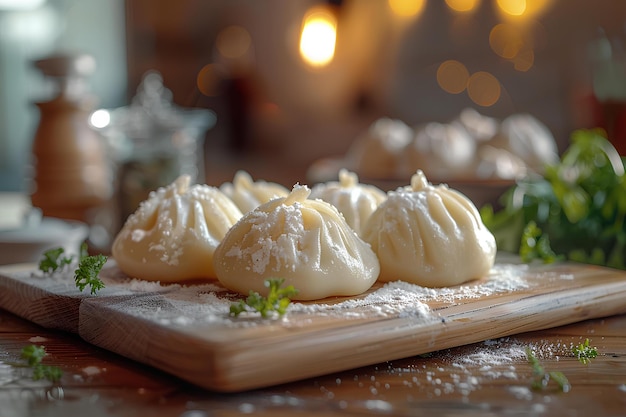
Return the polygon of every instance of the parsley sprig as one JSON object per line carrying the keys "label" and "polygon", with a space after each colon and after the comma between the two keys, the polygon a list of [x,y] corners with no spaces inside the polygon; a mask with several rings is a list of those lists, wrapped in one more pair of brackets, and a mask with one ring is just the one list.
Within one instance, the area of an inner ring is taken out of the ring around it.
{"label": "parsley sprig", "polygon": [[76,287],[82,292],[88,285],[90,288],[90,294],[95,295],[97,291],[105,287],[104,282],[99,278],[99,274],[104,265],[107,261],[107,257],[101,254],[93,256],[88,256],[81,258],[78,267],[75,271],[74,280],[75,278]]}
{"label": "parsley sprig", "polygon": [[72,263],[74,256],[64,256],[65,250],[61,247],[52,249],[45,251],[42,258],[39,263],[39,269],[46,274],[52,274],[58,270],[61,270]]}
{"label": "parsley sprig", "polygon": [[298,290],[291,285],[281,289],[285,279],[266,279],[264,285],[269,288],[267,297],[262,296],[257,292],[251,291],[246,299],[230,305],[230,315],[236,317],[245,312],[259,312],[263,318],[267,318],[274,314],[281,316],[285,314],[291,301],[290,298],[297,294]]}
{"label": "parsley sprig", "polygon": [[61,369],[55,366],[45,365],[42,362],[43,358],[47,355],[44,346],[28,345],[21,350],[21,358],[27,361],[27,365],[33,369],[33,379],[36,380],[46,379],[54,383],[58,382],[61,378],[63,373]]}
{"label": "parsley sprig", "polygon": [[572,352],[577,359],[584,365],[588,365],[592,360],[598,356],[598,352],[596,347],[591,347],[590,342],[588,338],[586,338],[585,342],[577,345],[572,348]]}
{"label": "parsley sprig", "polygon": [[[81,245],[77,267],[74,272],[74,276],[76,287],[82,292],[86,287],[90,287],[90,293],[94,295],[101,289],[105,287],[104,282],[99,278],[99,274],[108,258],[102,254],[90,256],[87,250],[87,245],[84,241]],[[65,252],[63,248],[56,248],[45,251],[39,265],[39,269],[45,274],[52,274],[65,268],[72,264],[74,260],[74,256],[63,256]]]}
{"label": "parsley sprig", "polygon": [[531,385],[532,389],[540,391],[547,388],[551,380],[554,381],[562,392],[568,392],[571,388],[569,381],[563,373],[556,371],[546,371],[534,354],[531,348],[527,347],[526,350],[526,355],[529,362],[532,367],[533,373],[533,379]]}

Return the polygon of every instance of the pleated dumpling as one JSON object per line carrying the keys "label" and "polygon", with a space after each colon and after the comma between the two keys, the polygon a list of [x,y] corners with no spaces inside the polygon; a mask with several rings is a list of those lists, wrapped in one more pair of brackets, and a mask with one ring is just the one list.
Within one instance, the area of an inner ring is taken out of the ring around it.
{"label": "pleated dumpling", "polygon": [[230,199],[217,188],[206,185],[190,185],[190,176],[182,176],[169,186],[160,188],[152,193],[127,220],[114,241],[112,248],[112,254],[121,270],[131,277],[152,281],[172,282],[215,277],[213,266],[213,256],[215,249],[227,232],[242,216],[241,212]]}
{"label": "pleated dumpling", "polygon": [[405,149],[413,141],[414,130],[401,120],[382,117],[372,123],[366,131],[359,135],[350,147],[347,154],[346,163],[363,178],[382,179],[397,178],[405,173],[402,155]]}
{"label": "pleated dumpling", "polygon": [[214,264],[218,279],[227,288],[245,295],[251,290],[267,295],[267,290],[263,281],[273,278],[286,280],[284,285],[293,285],[299,292],[293,299],[306,300],[320,299],[331,296],[346,296],[359,294],[369,289],[377,279],[379,272],[379,261],[372,250],[348,225],[335,207],[325,201],[308,199],[311,190],[305,186],[296,185],[287,197],[273,200],[244,215],[230,230],[215,251]]}
{"label": "pleated dumpling", "polygon": [[220,190],[223,192],[235,203],[242,213],[246,213],[254,209],[260,205],[278,197],[284,197],[289,194],[289,190],[280,184],[260,180],[255,182],[248,172],[239,170],[235,175],[232,183],[225,183],[220,186]]}
{"label": "pleated dumpling", "polygon": [[309,198],[313,199],[318,198],[335,206],[343,215],[347,223],[360,235],[367,220],[380,204],[387,199],[386,193],[377,187],[366,184],[360,184],[357,174],[342,168],[339,173],[339,182],[335,181],[317,184],[313,187]]}
{"label": "pleated dumpling", "polygon": [[443,185],[432,186],[420,170],[412,176],[411,185],[388,193],[388,197],[371,216],[365,227],[363,239],[371,244],[379,259],[381,267],[380,281],[402,280],[423,286],[434,287],[450,286],[486,276],[494,264],[496,252],[496,244],[494,236],[484,225],[474,204],[464,195]]}

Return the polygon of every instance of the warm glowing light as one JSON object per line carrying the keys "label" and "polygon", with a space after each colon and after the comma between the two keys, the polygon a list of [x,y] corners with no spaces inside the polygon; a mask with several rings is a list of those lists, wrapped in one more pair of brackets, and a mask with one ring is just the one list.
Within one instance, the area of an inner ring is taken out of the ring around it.
{"label": "warm glowing light", "polygon": [[419,15],[423,10],[427,0],[389,0],[389,5],[392,11],[397,15],[403,17],[411,17]]}
{"label": "warm glowing light", "polygon": [[318,9],[305,15],[300,41],[300,53],[303,59],[312,66],[319,67],[324,66],[331,62],[334,56],[336,41],[336,27],[337,23],[334,15],[324,10]]}
{"label": "warm glowing light", "polygon": [[535,16],[541,12],[547,9],[555,0],[526,0],[526,7],[525,14],[529,16]]}
{"label": "warm glowing light", "polygon": [[522,17],[525,19],[535,17],[540,13],[546,10],[555,0],[495,0],[499,10],[503,15],[514,18],[518,18]]}
{"label": "warm glowing light", "polygon": [[250,34],[246,29],[240,26],[229,26],[222,30],[218,35],[216,39],[216,46],[220,54],[226,58],[233,59],[244,57],[250,49],[252,43]]}
{"label": "warm glowing light", "polygon": [[218,87],[221,77],[217,68],[215,64],[207,64],[200,70],[197,76],[197,86],[199,90],[203,95],[211,97],[218,95]]}
{"label": "warm glowing light", "polygon": [[516,57],[519,52],[524,46],[524,39],[519,29],[512,25],[502,23],[495,26],[491,31],[489,37],[489,42],[492,50],[498,55],[506,59],[512,59]]}
{"label": "warm glowing light", "polygon": [[503,23],[495,26],[490,32],[489,41],[492,50],[501,57],[511,61],[516,70],[524,72],[529,70],[534,64],[533,38],[529,32],[530,28],[526,25],[516,25],[508,23]]}
{"label": "warm glowing light", "polygon": [[104,128],[110,124],[111,118],[109,111],[104,109],[100,109],[93,112],[90,117],[89,121],[92,126],[98,129]]}
{"label": "warm glowing light", "polygon": [[531,69],[534,64],[534,51],[531,49],[527,49],[522,51],[513,59],[514,67],[517,71],[525,72]]}
{"label": "warm glowing light", "polygon": [[476,9],[480,4],[480,0],[444,0],[449,8],[457,12],[470,12]]}
{"label": "warm glowing light", "polygon": [[469,73],[466,67],[461,62],[453,60],[448,60],[439,65],[437,72],[437,81],[440,87],[445,91],[452,94],[458,94],[464,91],[468,85]]}
{"label": "warm glowing light", "polygon": [[527,6],[527,0],[497,0],[497,3],[501,11],[509,15],[514,16],[519,16],[523,15],[526,10]]}
{"label": "warm glowing light", "polygon": [[487,72],[481,71],[471,75],[467,87],[468,95],[473,102],[481,106],[486,107],[492,106],[494,104],[499,100],[501,93],[501,87],[499,82],[496,77]]}

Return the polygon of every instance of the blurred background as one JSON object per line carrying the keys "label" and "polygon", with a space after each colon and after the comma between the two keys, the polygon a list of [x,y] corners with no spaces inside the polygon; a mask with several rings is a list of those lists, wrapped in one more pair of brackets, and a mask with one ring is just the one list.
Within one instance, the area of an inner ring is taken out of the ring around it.
{"label": "blurred background", "polygon": [[412,127],[431,122],[446,123],[458,117],[462,109],[473,108],[481,114],[501,121],[512,114],[528,113],[549,128],[561,152],[566,146],[573,129],[610,124],[613,143],[621,143],[620,118],[607,117],[609,106],[613,115],[624,113],[622,104],[626,99],[626,2],[622,0],[353,0],[254,0],[108,0],[0,0],[0,191],[31,192],[33,139],[42,114],[35,104],[53,97],[48,75],[33,62],[57,54],[87,54],[95,59],[95,69],[83,75],[94,101],[91,109],[115,109],[131,105],[144,76],[153,70],[165,89],[165,100],[183,108],[209,109],[212,119],[201,129],[203,166],[198,179],[214,186],[230,180],[238,169],[245,169],[253,176],[291,187],[295,182],[308,183],[308,168],[320,159],[345,155],[359,136],[380,118],[398,119]]}

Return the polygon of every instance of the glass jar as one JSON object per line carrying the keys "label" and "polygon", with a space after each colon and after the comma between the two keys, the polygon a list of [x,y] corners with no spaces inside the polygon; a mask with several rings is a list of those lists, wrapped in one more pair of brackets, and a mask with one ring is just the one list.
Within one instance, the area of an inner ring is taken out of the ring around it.
{"label": "glass jar", "polygon": [[118,213],[116,231],[138,207],[140,203],[148,198],[150,192],[171,183],[180,175],[190,175],[193,184],[205,182],[204,157],[204,139],[206,131],[214,125],[216,119],[214,113],[207,109],[184,108],[173,105],[170,91],[164,87],[161,75],[156,72],[147,72],[144,77],[130,105],[111,110],[99,109],[91,115],[91,123],[106,138],[112,163],[115,167],[116,176],[115,199]]}

